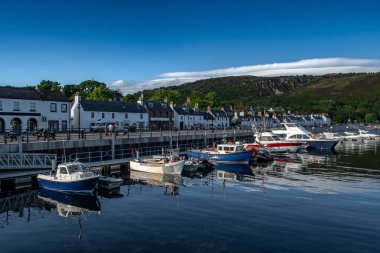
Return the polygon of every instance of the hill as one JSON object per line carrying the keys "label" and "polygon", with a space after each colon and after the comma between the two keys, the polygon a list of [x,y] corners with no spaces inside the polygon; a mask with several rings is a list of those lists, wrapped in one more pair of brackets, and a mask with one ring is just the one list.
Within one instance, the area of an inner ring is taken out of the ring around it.
{"label": "hill", "polygon": [[367,121],[372,119],[367,114],[375,114],[371,116],[380,119],[380,73],[360,73],[358,74],[333,74],[318,76],[294,76],[272,77],[236,76],[207,79],[181,85],[147,91],[143,91],[145,98],[158,99],[168,96],[170,100],[180,103],[190,96],[193,102],[198,102],[202,108],[210,104],[215,107],[232,105],[239,110],[246,109],[251,106],[260,109],[272,107],[283,108],[286,110],[307,112],[310,113],[328,113],[334,117],[335,121],[345,121],[350,118],[356,120],[365,120],[367,115]]}

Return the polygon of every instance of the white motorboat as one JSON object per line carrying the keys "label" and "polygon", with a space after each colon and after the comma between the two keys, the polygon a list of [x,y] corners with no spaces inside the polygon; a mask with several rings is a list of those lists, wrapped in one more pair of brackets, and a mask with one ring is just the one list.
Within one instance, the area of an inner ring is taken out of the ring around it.
{"label": "white motorboat", "polygon": [[244,145],[247,150],[251,148],[266,148],[270,150],[268,151],[274,152],[283,151],[292,152],[296,152],[303,146],[303,142],[287,141],[281,138],[277,135],[271,132],[267,131],[268,132],[262,132],[258,134],[255,135],[255,143],[244,144]]}
{"label": "white motorboat", "polygon": [[373,140],[379,138],[380,138],[380,135],[375,134],[371,133],[368,131],[361,129],[359,129],[359,135],[364,139],[369,140]]}
{"label": "white motorboat", "polygon": [[[286,127],[286,132],[282,130],[280,130],[282,134],[286,133],[286,135],[285,140],[290,141],[301,142],[305,143],[308,147],[316,149],[333,149],[338,142],[338,141],[335,140],[323,139],[314,135],[310,132],[301,126],[298,125],[294,123],[284,123],[285,129]],[[278,134],[278,130],[272,130],[273,133]]]}

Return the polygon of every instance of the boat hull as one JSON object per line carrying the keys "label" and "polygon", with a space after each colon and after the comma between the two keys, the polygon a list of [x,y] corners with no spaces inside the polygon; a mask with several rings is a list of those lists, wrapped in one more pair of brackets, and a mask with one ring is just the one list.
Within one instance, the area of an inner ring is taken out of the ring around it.
{"label": "boat hull", "polygon": [[250,160],[252,155],[252,151],[246,151],[234,153],[222,154],[204,151],[188,151],[187,154],[188,158],[203,159],[207,160],[209,163],[216,164],[248,164]]}
{"label": "boat hull", "polygon": [[92,193],[99,179],[99,176],[96,176],[73,181],[62,181],[54,180],[53,178],[49,178],[49,176],[40,176],[40,174],[37,178],[39,185],[44,188],[57,191],[67,192]]}
{"label": "boat hull", "polygon": [[269,150],[274,152],[287,150],[289,152],[296,153],[302,147],[303,143],[299,142],[267,142],[269,143],[261,142],[263,143],[259,143],[247,144],[245,145],[247,149],[254,148],[258,148],[262,147],[270,149]]}
{"label": "boat hull", "polygon": [[329,150],[334,148],[338,142],[339,141],[333,140],[307,140],[306,142],[308,146],[308,147],[316,149],[327,149]]}
{"label": "boat hull", "polygon": [[130,168],[133,170],[152,173],[167,174],[181,174],[184,166],[184,160],[182,160],[175,162],[171,163],[159,164],[145,163],[138,161],[130,161]]}

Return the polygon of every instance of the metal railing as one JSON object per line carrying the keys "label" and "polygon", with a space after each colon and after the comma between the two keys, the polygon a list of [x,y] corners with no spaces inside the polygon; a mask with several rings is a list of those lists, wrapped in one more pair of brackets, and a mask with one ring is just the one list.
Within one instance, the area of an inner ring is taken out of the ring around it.
{"label": "metal railing", "polygon": [[[9,143],[17,143],[21,137],[21,141],[26,143],[33,142],[53,141],[74,140],[88,140],[111,139],[111,133],[103,131],[96,131],[90,132],[89,129],[71,129],[63,132],[47,131],[30,131],[26,130],[14,131],[8,129],[3,132],[3,138],[0,138],[0,143],[8,144]],[[213,138],[227,137],[232,138],[234,135],[243,133],[246,135],[254,135],[251,129],[245,128],[247,129],[215,129],[201,130],[197,129],[179,130],[161,130],[144,129],[144,131],[129,131],[125,132],[116,130],[112,132],[118,138],[144,138],[155,137],[170,136],[174,138],[181,138],[182,136],[197,135],[207,136]]]}
{"label": "metal railing", "polygon": [[0,153],[0,169],[49,169],[56,164],[57,159],[57,155],[47,154],[35,154],[31,153],[31,154],[26,153],[22,154],[18,153]]}

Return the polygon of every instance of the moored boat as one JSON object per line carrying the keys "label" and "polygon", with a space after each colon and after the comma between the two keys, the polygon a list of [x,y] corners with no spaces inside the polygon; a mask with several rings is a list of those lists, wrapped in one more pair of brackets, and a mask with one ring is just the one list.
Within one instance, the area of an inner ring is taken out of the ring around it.
{"label": "moored boat", "polygon": [[89,193],[93,191],[99,180],[99,176],[92,172],[89,167],[85,164],[78,162],[71,162],[59,164],[57,170],[52,172],[48,175],[44,174],[38,174],[37,179],[40,186],[47,189],[66,192]]}
{"label": "moored boat", "polygon": [[301,147],[302,149],[303,144],[302,142],[288,141],[282,139],[278,136],[271,132],[267,131],[268,132],[262,132],[256,135],[255,142],[256,143],[244,144],[244,145],[246,149],[253,148],[266,148],[271,152],[281,152],[285,151],[290,152],[297,152]]}
{"label": "moored boat", "polygon": [[147,159],[138,159],[131,161],[130,162],[130,168],[133,170],[145,172],[155,173],[168,174],[181,174],[184,166],[184,160],[180,160],[178,156],[174,156],[170,157],[163,157]]}
{"label": "moored boat", "polygon": [[252,154],[252,150],[245,150],[244,146],[240,144],[236,143],[237,144],[221,144],[217,145],[217,148],[209,148],[202,150],[191,150],[187,152],[188,158],[204,159],[210,163],[215,164],[248,164],[251,158]]}
{"label": "moored boat", "polygon": [[[282,125],[284,125],[286,129],[286,135],[285,140],[289,141],[300,142],[304,143],[305,144],[310,148],[317,149],[333,149],[336,145],[338,142],[337,140],[333,140],[318,138],[317,136],[313,136],[313,134],[301,126],[296,125],[298,124],[292,123],[286,123]],[[275,130],[272,131],[276,134],[278,132]],[[285,132],[280,130],[282,134],[283,133]]]}

